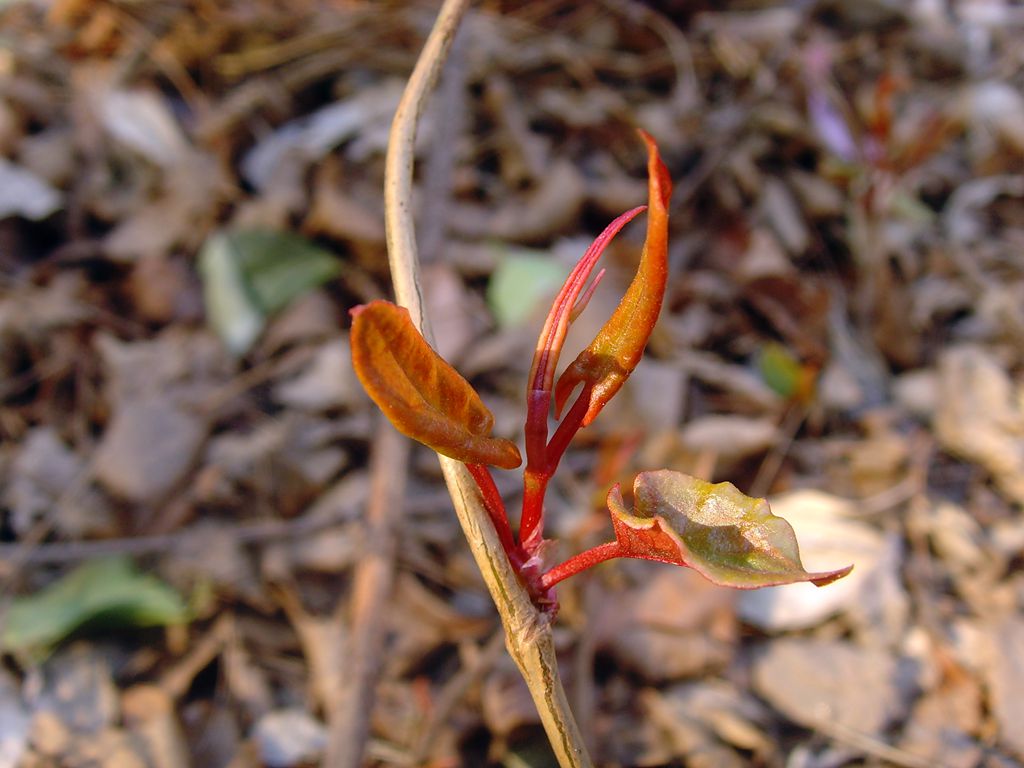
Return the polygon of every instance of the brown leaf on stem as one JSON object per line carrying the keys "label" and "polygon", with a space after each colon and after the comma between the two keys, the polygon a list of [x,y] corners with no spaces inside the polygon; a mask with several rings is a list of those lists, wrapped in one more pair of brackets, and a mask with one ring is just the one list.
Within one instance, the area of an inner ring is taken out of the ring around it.
{"label": "brown leaf on stem", "polygon": [[672,189],[671,181],[652,137],[641,131],[648,153],[649,196],[647,233],[638,271],[616,310],[591,343],[562,374],[555,387],[556,410],[560,413],[569,396],[581,382],[590,386],[588,409],[582,421],[583,426],[590,424],[607,402],[616,394],[638,363],[660,312],[667,280],[668,204]]}
{"label": "brown leaf on stem", "polygon": [[668,469],[638,474],[634,484],[635,510],[631,513],[625,508],[619,486],[614,486],[607,497],[620,555],[690,566],[717,585],[748,589],[807,581],[823,586],[849,573],[853,566],[832,571],[808,573],[802,565],[795,533],[787,521],[772,514],[766,500],[744,495],[730,483],[712,484]]}
{"label": "brown leaf on stem", "polygon": [[366,391],[398,431],[446,456],[468,463],[485,464],[509,470],[520,465],[521,457],[515,444],[506,439],[490,437],[494,419],[472,386],[429,345],[413,324],[406,309],[380,300],[354,308],[351,341],[353,367]]}

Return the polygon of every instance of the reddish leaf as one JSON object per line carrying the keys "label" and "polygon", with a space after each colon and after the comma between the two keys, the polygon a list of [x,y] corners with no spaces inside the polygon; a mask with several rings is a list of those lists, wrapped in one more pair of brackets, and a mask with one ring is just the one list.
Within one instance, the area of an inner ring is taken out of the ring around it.
{"label": "reddish leaf", "polygon": [[621,387],[638,363],[660,312],[667,280],[667,241],[668,219],[667,205],[671,194],[671,182],[654,141],[649,135],[640,131],[648,150],[649,197],[647,234],[637,273],[616,310],[592,342],[561,375],[555,387],[556,410],[560,413],[569,396],[580,382],[589,385],[589,404],[581,425],[589,425],[603,407]]}
{"label": "reddish leaf", "polygon": [[641,206],[622,214],[609,224],[590,246],[570,273],[553,303],[545,324],[538,339],[530,373],[527,395],[528,411],[526,426],[526,442],[528,463],[544,460],[552,386],[559,357],[570,325],[585,307],[604,272],[600,271],[589,288],[585,289],[586,282],[608,244],[623,227],[647,207]]}
{"label": "reddish leaf", "polygon": [[772,514],[766,500],[748,497],[729,483],[712,484],[677,472],[662,470],[638,474],[634,484],[635,510],[632,514],[625,508],[618,484],[609,492],[608,501],[620,555],[660,561],[692,567],[715,584],[745,589],[808,581],[823,586],[849,573],[853,566],[827,572],[809,573],[803,568],[794,531],[787,521]]}
{"label": "reddish leaf", "polygon": [[375,301],[352,310],[351,349],[355,372],[369,395],[397,429],[405,435],[425,444],[442,454],[467,463],[487,464],[506,469],[516,468],[521,462],[519,451],[511,441],[489,437],[493,424],[493,416],[469,383],[433,350],[412,323],[407,310],[386,301]]}

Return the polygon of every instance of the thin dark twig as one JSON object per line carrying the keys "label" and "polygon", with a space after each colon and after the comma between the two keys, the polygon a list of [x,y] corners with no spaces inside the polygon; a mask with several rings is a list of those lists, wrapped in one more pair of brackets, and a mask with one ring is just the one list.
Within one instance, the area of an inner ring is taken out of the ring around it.
{"label": "thin dark twig", "polygon": [[454,709],[464,697],[472,685],[492,668],[505,650],[505,635],[503,629],[498,629],[485,644],[471,662],[462,667],[445,685],[438,696],[429,717],[422,726],[413,747],[413,763],[419,764],[425,761],[436,737]]}
{"label": "thin dark twig", "polygon": [[807,407],[796,403],[785,415],[779,429],[779,437],[764,459],[750,488],[750,494],[755,497],[765,496],[770,490],[795,439],[796,435],[807,416]]}
{"label": "thin dark twig", "polygon": [[373,449],[370,497],[367,512],[366,550],[354,573],[351,603],[351,631],[348,650],[348,686],[339,693],[338,705],[331,707],[330,735],[323,765],[330,768],[358,768],[362,763],[373,705],[374,691],[384,638],[384,619],[388,598],[393,588],[398,518],[401,513],[410,445],[386,420],[381,419]]}
{"label": "thin dark twig", "polygon": [[[57,565],[116,555],[139,556],[168,551],[185,546],[197,538],[208,536],[208,526],[201,525],[171,533],[124,538],[88,541],[62,541],[38,544],[20,558],[22,543],[0,545],[0,573],[15,565],[22,566]],[[289,520],[271,520],[240,524],[230,529],[235,540],[241,544],[258,544],[274,542],[286,538],[297,538],[319,532],[353,516],[352,509],[340,509],[329,515],[306,516]]]}

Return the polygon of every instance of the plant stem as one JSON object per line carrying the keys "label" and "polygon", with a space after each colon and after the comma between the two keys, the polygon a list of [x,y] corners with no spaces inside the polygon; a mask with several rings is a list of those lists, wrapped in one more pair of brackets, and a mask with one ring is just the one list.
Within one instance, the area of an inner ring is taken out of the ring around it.
{"label": "plant stem", "polygon": [[480,464],[466,464],[465,466],[473,477],[481,493],[482,500],[506,553],[516,566],[520,566],[525,560],[515,542],[504,503],[491,475],[487,467]]}
{"label": "plant stem", "polygon": [[542,469],[536,470],[528,466],[524,472],[524,489],[519,533],[521,546],[528,553],[535,553],[540,545],[543,535],[543,505],[547,487],[551,474],[546,472]]}
{"label": "plant stem", "polygon": [[550,474],[554,473],[564,453],[572,439],[581,428],[589,406],[591,394],[593,387],[588,383],[584,387],[577,399],[559,424],[547,448],[548,468]]}
{"label": "plant stem", "polygon": [[[558,672],[549,616],[536,608],[506,554],[480,492],[468,470],[459,462],[440,456],[440,463],[457,515],[475,559],[498,610],[505,630],[507,647],[520,670],[535,702],[558,763],[564,768],[589,768],[592,764],[566,698]],[[407,84],[392,125],[385,170],[385,212],[388,252],[397,303],[408,308],[413,322],[429,341],[432,335],[423,311],[411,201],[414,142],[418,118],[427,95],[435,81],[459,23],[468,6],[468,0],[446,0]]]}
{"label": "plant stem", "polygon": [[538,579],[540,588],[546,590],[551,588],[563,580],[607,560],[623,556],[623,553],[618,541],[613,541],[602,544],[577,554],[546,572]]}
{"label": "plant stem", "polygon": [[556,471],[562,457],[573,437],[579,430],[589,405],[591,388],[588,384],[558,426],[550,442],[543,449],[543,467],[535,469],[528,465],[524,473],[524,485],[523,508],[520,526],[520,541],[523,548],[529,555],[535,553],[543,540],[543,503],[548,483]]}
{"label": "plant stem", "polygon": [[[555,299],[538,340],[529,378],[525,440],[527,464],[524,474],[524,495],[520,529],[520,541],[527,553],[534,554],[543,540],[543,501],[547,485],[572,437],[582,424],[582,415],[576,412],[579,402],[558,428],[554,439],[548,444],[548,423],[555,372],[569,326],[587,304],[604,270],[595,278],[589,289],[584,290],[589,276],[606,247],[620,230],[647,207],[639,206],[615,218],[593,242],[571,271]],[[590,389],[585,389],[579,400],[589,400]]]}

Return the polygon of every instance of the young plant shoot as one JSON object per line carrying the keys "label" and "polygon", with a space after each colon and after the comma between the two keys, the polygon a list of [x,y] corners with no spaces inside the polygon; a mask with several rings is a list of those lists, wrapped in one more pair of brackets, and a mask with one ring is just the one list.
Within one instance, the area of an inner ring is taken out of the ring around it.
{"label": "young plant shoot", "polygon": [[[515,535],[488,466],[511,470],[523,462],[513,442],[492,436],[493,417],[470,384],[432,349],[413,325],[406,310],[387,301],[375,301],[352,310],[351,346],[354,369],[369,395],[400,432],[467,466],[512,565],[538,607],[556,610],[553,588],[564,579],[612,557],[633,557],[692,567],[715,584],[745,589],[807,581],[822,586],[846,575],[853,566],[814,574],[803,569],[793,528],[771,512],[766,501],[745,496],[730,483],[712,484],[669,469],[640,473],[634,481],[634,510],[626,509],[618,484],[607,493],[615,540],[577,554],[546,570],[539,557],[544,525],[544,499],[547,486],[574,434],[595,419],[637,366],[660,312],[667,281],[668,209],[672,183],[652,137],[640,131],[648,153],[648,203],[619,216],[600,234],[571,272],[554,301],[540,335],[529,377],[526,402],[524,492],[518,539]],[[648,215],[646,236],[638,270],[616,310],[591,342],[555,380],[555,372],[568,329],[585,307],[604,271],[587,283],[607,244],[627,223],[646,210]],[[547,428],[553,405],[558,423],[552,436]]]}

